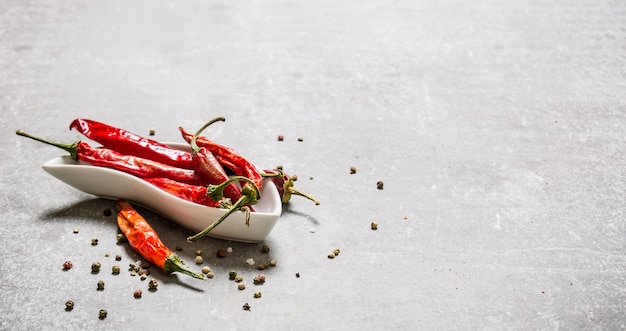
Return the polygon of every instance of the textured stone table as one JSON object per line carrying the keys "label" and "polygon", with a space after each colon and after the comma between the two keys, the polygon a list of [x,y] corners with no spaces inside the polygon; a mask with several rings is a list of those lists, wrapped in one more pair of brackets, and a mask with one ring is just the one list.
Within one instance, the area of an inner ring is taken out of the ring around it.
{"label": "textured stone table", "polygon": [[[0,2],[0,83],[2,194],[0,330],[55,329],[271,329],[329,330],[334,329],[475,329],[613,330],[626,328],[626,157],[626,3],[622,1],[368,1],[126,1],[122,2],[9,0]],[[82,137],[67,127],[75,117],[96,119],[145,135],[153,128],[157,140],[182,142],[176,127],[196,128],[215,115],[228,118],[208,132],[214,140],[232,147],[262,167],[282,166],[299,177],[297,187],[320,198],[321,206],[294,197],[269,237],[260,244],[246,244],[206,238],[190,245],[184,241],[189,232],[151,211],[141,210],[169,246],[184,249],[178,253],[195,271],[194,250],[201,249],[216,278],[200,281],[180,275],[168,276],[153,268],[150,276],[161,284],[156,292],[147,291],[147,281],[128,275],[127,265],[141,258],[126,245],[116,245],[116,218],[102,214],[115,203],[77,191],[43,172],[41,164],[65,152],[14,135],[17,129],[67,143]],[[277,266],[263,271],[267,283],[256,287],[251,280],[260,272],[245,262],[251,257],[259,264],[275,258]],[[247,288],[241,292],[227,276],[233,268],[243,275]],[[94,260],[104,265],[99,275],[89,273]],[[225,259],[215,258],[216,250],[233,248]],[[109,273],[114,263],[123,266],[120,276]],[[342,253],[331,261],[326,255],[337,247]],[[64,310],[66,299],[76,302],[71,313]],[[73,270],[61,270],[65,260],[73,261]],[[107,283],[104,291],[95,290],[99,279]],[[141,299],[132,298],[136,288],[145,291]],[[107,319],[97,319],[100,308],[108,311]],[[371,221],[378,221],[378,231],[370,230]]]}

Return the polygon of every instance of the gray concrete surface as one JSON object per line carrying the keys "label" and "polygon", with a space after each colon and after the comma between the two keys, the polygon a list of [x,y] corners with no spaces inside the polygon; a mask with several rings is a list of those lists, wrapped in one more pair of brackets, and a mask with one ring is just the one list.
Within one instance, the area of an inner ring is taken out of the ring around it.
{"label": "gray concrete surface", "polygon": [[[0,1],[0,144],[2,200],[0,328],[6,330],[59,329],[248,330],[252,329],[345,330],[367,329],[474,330],[616,330],[626,328],[625,128],[626,122],[626,3],[622,1],[453,0],[437,1],[144,1],[23,1]],[[143,211],[169,246],[182,246],[181,256],[194,269],[194,251],[201,248],[216,277],[204,282],[178,275],[168,276],[154,269],[151,275],[161,283],[156,293],[147,291],[147,282],[128,275],[127,264],[140,258],[126,246],[116,244],[117,225],[102,212],[115,204],[74,190],[43,172],[40,164],[64,153],[13,134],[18,129],[69,143],[81,137],[66,128],[75,117],[93,118],[145,135],[153,127],[160,141],[180,141],[177,126],[192,128],[219,114],[228,121],[211,129],[210,135],[264,167],[279,165],[299,176],[298,187],[323,201],[319,207],[295,197],[268,238],[257,246],[210,239],[187,245],[187,231],[148,211]],[[265,270],[267,281],[262,287],[251,284],[258,271],[244,262],[252,256],[258,263],[274,258],[278,266]],[[232,268],[243,275],[247,288],[240,292],[227,275]],[[214,258],[216,249],[233,247],[226,259]],[[89,273],[93,261],[104,264],[101,274]],[[124,272],[116,276],[109,274],[112,265],[121,264]],[[66,299],[77,303],[72,312],[63,311]],[[342,251],[333,261],[326,254],[337,247]],[[60,270],[65,260],[74,262],[74,270]],[[145,290],[141,300],[131,296],[136,288]],[[96,281],[105,280],[106,290],[96,291]],[[107,309],[108,318],[98,320],[98,309]],[[262,245],[270,246],[270,254],[259,252]],[[373,220],[379,223],[378,231],[369,230]],[[384,190],[375,189],[378,180],[384,181]]]}

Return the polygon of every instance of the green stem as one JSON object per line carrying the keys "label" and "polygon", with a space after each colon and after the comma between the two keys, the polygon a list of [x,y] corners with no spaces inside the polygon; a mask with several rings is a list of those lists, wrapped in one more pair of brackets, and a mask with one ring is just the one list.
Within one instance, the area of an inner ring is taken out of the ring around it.
{"label": "green stem", "polygon": [[319,203],[321,202],[314,197],[310,195],[297,190],[298,189],[290,188],[289,189],[289,193],[293,195],[296,195],[304,197],[312,201],[317,205],[321,204]]}
{"label": "green stem", "polygon": [[260,192],[258,188],[254,182],[248,178],[243,176],[232,176],[227,180],[218,185],[208,185],[207,190],[207,195],[215,201],[219,201],[223,196],[223,191],[225,187],[234,182],[239,181],[244,181],[248,183],[245,185],[251,185],[255,190],[256,196],[260,199]]}
{"label": "green stem", "polygon": [[77,160],[77,155],[78,145],[81,141],[77,141],[71,144],[64,144],[47,140],[36,136],[31,135],[27,133],[22,130],[17,130],[15,134],[26,137],[46,144],[54,146],[64,150],[69,153],[73,160]]}
{"label": "green stem", "polygon": [[166,273],[178,272],[195,278],[204,280],[205,279],[203,275],[198,273],[193,272],[185,267],[179,257],[176,253],[171,253],[166,259],[163,269]]}
{"label": "green stem", "polygon": [[218,121],[225,121],[225,117],[216,117],[203,125],[194,135],[191,140],[190,143],[193,153],[194,154],[196,154],[199,150],[200,149],[196,142],[197,138],[200,134],[203,131],[209,126],[214,123]]}
{"label": "green stem", "polygon": [[221,217],[206,228],[200,232],[194,235],[187,238],[187,242],[191,242],[205,236],[207,234],[220,224],[229,216],[235,211],[243,207],[251,201],[250,197],[244,195]]}

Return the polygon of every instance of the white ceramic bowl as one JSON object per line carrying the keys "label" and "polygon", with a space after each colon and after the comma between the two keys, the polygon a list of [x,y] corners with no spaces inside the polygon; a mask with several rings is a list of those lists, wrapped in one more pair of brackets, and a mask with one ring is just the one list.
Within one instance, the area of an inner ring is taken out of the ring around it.
{"label": "white ceramic bowl", "polygon": [[[121,198],[148,208],[168,218],[193,231],[199,232],[211,224],[226,212],[226,209],[213,208],[193,203],[174,196],[137,177],[116,170],[79,163],[73,160],[68,156],[61,156],[45,163],[42,167],[48,173],[65,183],[79,190],[102,198],[115,200]],[[245,223],[245,213],[238,211],[233,213],[217,227],[207,234],[212,237],[242,242],[255,243],[262,241],[267,237],[277,222],[282,211],[281,197],[270,179],[265,179],[261,189],[261,198],[254,206],[255,211],[251,213],[249,227]],[[185,144],[167,143],[173,148],[189,151],[189,146]]]}

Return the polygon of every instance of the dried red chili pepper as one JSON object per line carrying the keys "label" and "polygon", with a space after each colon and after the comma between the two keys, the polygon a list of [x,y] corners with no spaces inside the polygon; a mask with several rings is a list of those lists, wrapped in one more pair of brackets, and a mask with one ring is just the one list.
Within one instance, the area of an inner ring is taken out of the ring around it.
{"label": "dried red chili pepper", "polygon": [[[221,165],[233,171],[236,175],[246,177],[253,181],[257,188],[261,189],[263,179],[254,165],[231,148],[218,144],[214,142],[205,136],[198,136],[196,142],[199,147],[204,147],[214,154],[214,155]],[[194,135],[188,132],[184,128],[179,127],[180,132],[185,140],[190,143]]]}
{"label": "dried red chili pepper", "polygon": [[179,150],[171,148],[165,144],[159,142],[130,132],[120,128],[92,120],[79,118],[74,120],[70,125],[70,130],[74,129],[86,136],[86,137],[103,145],[103,147],[114,150],[122,154],[137,156],[180,168],[189,169],[193,169],[192,156],[189,152]]}
{"label": "dried red chili pepper", "polygon": [[118,214],[117,219],[119,228],[127,239],[132,248],[149,261],[160,268],[167,273],[179,272],[199,279],[205,279],[201,273],[195,273],[185,267],[177,254],[171,251],[159,238],[157,234],[145,219],[127,202],[120,200],[117,203]]}
{"label": "dried red chili pepper", "polygon": [[224,207],[225,205],[220,201],[214,201],[207,193],[207,187],[205,186],[187,184],[166,178],[145,178],[143,179],[170,194],[180,198],[194,203],[211,207]]}
{"label": "dried red chili pepper", "polygon": [[[192,153],[192,161],[194,168],[200,177],[205,180],[207,184],[217,185],[226,182],[229,178],[222,166],[211,152],[207,148],[198,146],[196,141],[199,134],[210,125],[218,121],[225,121],[224,117],[218,117],[204,124],[193,137],[190,142]],[[223,194],[232,201],[238,201],[242,195],[241,189],[232,182],[224,186],[220,187],[224,190]]]}
{"label": "dried red chili pepper", "polygon": [[297,180],[297,176],[289,176],[284,173],[281,167],[277,167],[276,169],[272,170],[264,170],[264,174],[261,176],[271,178],[272,182],[276,187],[281,197],[282,203],[288,203],[290,200],[292,195],[296,195],[304,197],[312,201],[318,206],[321,202],[314,197],[308,194],[302,192],[294,188],[295,181]]}
{"label": "dried red chili pepper", "polygon": [[94,148],[86,142],[78,141],[71,144],[65,144],[54,142],[28,134],[21,130],[17,130],[16,134],[23,136],[63,149],[69,153],[73,160],[85,162],[95,166],[110,168],[143,178],[156,177],[164,177],[188,184],[203,185],[203,180],[192,170],[179,168],[135,156],[125,155],[109,149],[103,148]]}

